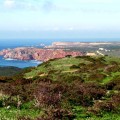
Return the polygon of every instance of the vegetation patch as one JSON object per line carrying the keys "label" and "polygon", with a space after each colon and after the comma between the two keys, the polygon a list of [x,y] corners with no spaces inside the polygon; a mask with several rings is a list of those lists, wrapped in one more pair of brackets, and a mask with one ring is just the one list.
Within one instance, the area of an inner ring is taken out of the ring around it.
{"label": "vegetation patch", "polygon": [[29,68],[25,69],[18,74],[10,77],[2,76],[0,78],[0,119],[9,120],[68,120],[119,120],[120,118],[120,63],[117,59],[113,58],[113,59],[107,56],[103,57],[91,57],[85,56],[71,57],[67,57],[60,59],[56,59],[48,61],[42,64],[35,68]]}

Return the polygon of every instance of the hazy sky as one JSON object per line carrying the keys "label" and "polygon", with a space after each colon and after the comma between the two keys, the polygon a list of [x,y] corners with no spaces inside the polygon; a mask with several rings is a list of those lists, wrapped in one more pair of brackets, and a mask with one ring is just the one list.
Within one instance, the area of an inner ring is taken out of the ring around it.
{"label": "hazy sky", "polygon": [[74,37],[78,38],[81,37],[113,37],[119,37],[120,39],[120,0],[0,0],[0,38],[7,38],[12,37],[10,38],[19,37],[33,37],[31,38],[38,37],[44,38],[55,37]]}

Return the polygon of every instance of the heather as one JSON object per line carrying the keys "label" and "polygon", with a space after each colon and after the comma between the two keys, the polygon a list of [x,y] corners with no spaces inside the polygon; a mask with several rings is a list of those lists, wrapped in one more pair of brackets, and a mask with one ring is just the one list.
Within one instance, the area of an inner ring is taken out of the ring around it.
{"label": "heather", "polygon": [[54,59],[43,63],[36,67],[31,68],[27,68],[21,71],[20,73],[13,76],[1,76],[0,79],[0,119],[9,120],[104,120],[108,119],[115,120],[120,119],[119,112],[120,114],[120,62],[119,58],[114,58],[106,56],[104,57],[97,57],[79,56],[75,57],[67,56],[65,58],[59,59]]}

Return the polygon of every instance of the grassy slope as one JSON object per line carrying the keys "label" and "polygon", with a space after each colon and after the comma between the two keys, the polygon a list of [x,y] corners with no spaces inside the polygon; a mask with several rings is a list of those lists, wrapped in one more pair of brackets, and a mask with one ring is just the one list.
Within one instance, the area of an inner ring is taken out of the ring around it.
{"label": "grassy slope", "polygon": [[[92,82],[98,83],[98,84],[103,86],[103,88],[107,84],[112,81],[116,78],[120,78],[120,60],[119,58],[115,58],[107,57],[103,58],[79,57],[75,57],[77,58],[69,57],[71,58],[67,57],[62,59],[51,60],[42,64],[37,67],[32,69],[24,75],[24,78],[35,80],[44,78],[48,78],[55,82],[55,83],[59,81],[64,81],[68,84],[70,84],[75,80],[80,80],[83,82],[88,84]],[[39,116],[42,114],[41,110],[29,109],[30,106],[28,101],[28,103],[23,104],[23,108],[22,109],[12,108],[8,109],[0,107],[0,120],[4,115],[4,119],[9,120],[10,117],[11,119],[12,120],[16,119],[16,117],[15,116],[19,114],[19,116],[27,116],[34,119],[34,118]],[[77,105],[73,105],[73,111],[76,116],[76,120],[119,120],[120,118],[119,114],[112,113],[110,112],[106,112],[101,115],[103,115],[102,117],[98,116],[96,116],[93,114],[91,115],[87,114],[87,110],[88,108],[81,106]],[[114,89],[110,90],[109,90],[106,92],[112,93],[119,92],[119,88],[118,90]],[[102,101],[106,101],[108,98],[108,100],[111,98],[105,96]],[[32,90],[33,88],[32,84],[30,84],[32,86]],[[24,94],[24,90],[23,93],[21,94]]]}
{"label": "grassy slope", "polygon": [[[111,81],[118,76],[120,76],[120,59],[118,58],[116,58],[106,57],[102,59],[100,58],[93,58],[91,59],[83,57],[84,58],[80,57],[76,58],[70,57],[72,58],[66,58],[54,60],[52,60],[43,64],[39,66],[34,70],[26,74],[25,73],[25,78],[43,77],[48,77],[53,80],[55,81],[64,80],[70,78],[69,83],[71,79],[73,80],[76,76],[79,77],[87,83],[88,82],[96,82],[102,85],[105,85]],[[119,114],[105,113],[103,117],[97,117],[93,115],[93,117],[87,118],[83,111],[79,110],[82,107],[76,106],[78,107],[74,110],[77,112],[75,112],[78,117],[75,119],[80,120],[108,120],[106,119],[115,120],[119,120],[120,118]],[[105,68],[110,66],[112,63],[115,67],[119,66],[117,69],[115,68],[114,67],[107,71],[105,71]],[[93,76],[92,78],[89,76],[93,75],[98,74],[98,76],[93,79],[95,80],[92,80]],[[107,76],[102,77],[101,76],[99,80],[99,74],[102,74]],[[103,62],[101,63],[99,63],[99,60]],[[113,61],[117,63],[117,65],[114,63],[113,62]],[[98,67],[94,67],[97,66],[98,64]],[[82,64],[84,63],[85,65]],[[89,66],[90,64],[90,68]],[[71,76],[69,77],[67,76]],[[114,91],[113,89],[112,91]],[[72,79],[71,77],[72,76]]]}
{"label": "grassy slope", "polygon": [[[111,70],[110,72],[108,71],[104,71],[105,68],[110,66],[111,65],[113,61],[118,63],[119,67],[120,65],[120,59],[118,58],[105,57],[103,62],[102,63],[102,64],[97,61],[99,58],[95,58],[91,59],[82,57],[74,58],[73,57],[67,58],[66,56],[66,58],[54,60],[52,62],[52,60],[43,64],[39,66],[35,69],[34,69],[30,72],[25,74],[25,78],[27,78],[42,77],[47,76],[53,80],[57,81],[59,77],[64,76],[64,75],[67,76],[78,76],[83,78],[86,82],[91,81],[89,78],[93,73],[93,76],[96,72],[98,74],[102,74],[107,75],[102,79],[97,81],[100,83],[105,84],[112,80],[115,77],[119,75],[120,75],[120,71],[118,70]],[[99,66],[96,68],[93,67],[97,65]],[[95,63],[94,59],[95,61],[96,59],[96,64],[93,63]],[[84,66],[81,64],[85,64]],[[90,67],[88,66],[91,65]]]}

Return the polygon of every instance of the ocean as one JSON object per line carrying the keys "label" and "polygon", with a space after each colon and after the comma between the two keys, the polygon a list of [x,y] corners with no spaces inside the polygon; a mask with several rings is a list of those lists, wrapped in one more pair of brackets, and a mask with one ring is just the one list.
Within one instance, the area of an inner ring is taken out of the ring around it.
{"label": "ocean", "polygon": [[[49,45],[53,42],[52,41],[38,40],[24,39],[26,40],[21,39],[17,39],[11,40],[7,39],[4,39],[0,40],[0,50],[6,49],[9,48],[24,47],[37,47],[42,48],[41,44],[48,45]],[[42,63],[41,61],[32,60],[28,61],[17,60],[13,59],[4,59],[1,55],[0,58],[0,66],[12,66],[22,68],[36,66]]]}
{"label": "ocean", "polygon": [[[99,38],[100,39],[55,39],[49,40],[51,39],[47,40],[49,39],[0,39],[0,50],[1,50],[9,48],[24,47],[37,47],[41,48],[44,46],[40,46],[44,44],[45,46],[53,44],[51,43],[54,42],[60,41],[63,42],[63,41],[72,42],[104,42],[115,41],[119,42],[120,40],[119,38],[117,39],[110,38],[106,39],[108,38],[103,39]],[[43,63],[42,62],[34,60],[28,61],[15,60],[11,59],[7,59],[5,60],[1,55],[0,58],[0,66],[13,66],[21,68],[36,66],[39,64]]]}

